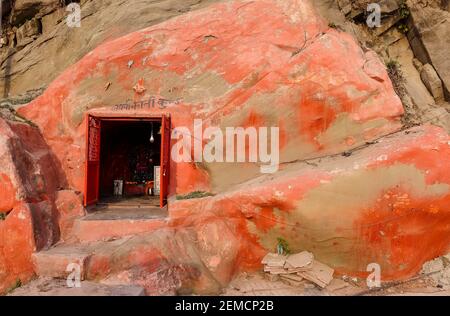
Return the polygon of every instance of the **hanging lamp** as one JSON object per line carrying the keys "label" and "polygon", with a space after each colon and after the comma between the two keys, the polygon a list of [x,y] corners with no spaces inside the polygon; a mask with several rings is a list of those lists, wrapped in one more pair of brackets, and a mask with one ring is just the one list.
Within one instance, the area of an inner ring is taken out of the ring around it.
{"label": "hanging lamp", "polygon": [[151,123],[151,135],[149,140],[151,144],[152,143],[153,144],[154,143],[153,128],[153,123]]}

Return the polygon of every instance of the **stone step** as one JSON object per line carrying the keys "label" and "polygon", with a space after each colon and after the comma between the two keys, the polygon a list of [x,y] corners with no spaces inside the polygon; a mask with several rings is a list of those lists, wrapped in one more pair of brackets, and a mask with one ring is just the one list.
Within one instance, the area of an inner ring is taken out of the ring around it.
{"label": "stone step", "polygon": [[129,236],[113,240],[102,242],[81,243],[69,244],[61,243],[55,245],[50,249],[37,252],[32,255],[32,261],[35,273],[40,277],[60,278],[65,280],[69,275],[72,276],[79,271],[80,280],[86,280],[91,279],[88,274],[90,266],[96,255],[102,258],[109,258],[130,240],[134,236]]}
{"label": "stone step", "polygon": [[105,241],[131,235],[148,232],[161,228],[166,226],[168,221],[167,213],[167,209],[141,209],[119,208],[113,209],[106,209],[93,212],[86,216],[75,221],[74,225],[73,234],[76,240],[80,242],[84,242]]}
{"label": "stone step", "polygon": [[56,278],[65,278],[76,269],[79,270],[81,280],[85,280],[88,262],[88,261],[92,254],[93,250],[89,245],[71,245],[59,244],[48,250],[33,253],[32,257],[32,261],[35,272],[38,276]]}
{"label": "stone step", "polygon": [[145,296],[145,290],[141,286],[133,285],[112,285],[104,284],[88,281],[83,281],[75,285],[80,287],[69,287],[65,279],[39,278],[19,288],[18,288],[8,295],[13,296]]}

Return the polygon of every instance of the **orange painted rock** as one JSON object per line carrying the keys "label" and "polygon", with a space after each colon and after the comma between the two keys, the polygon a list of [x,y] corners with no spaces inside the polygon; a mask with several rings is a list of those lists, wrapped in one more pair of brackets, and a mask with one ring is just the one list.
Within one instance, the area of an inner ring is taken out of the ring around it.
{"label": "orange painted rock", "polygon": [[27,124],[8,121],[0,119],[0,212],[4,216],[0,220],[0,293],[15,285],[19,281],[24,282],[30,279],[34,273],[31,263],[31,255],[33,251],[48,247],[54,243],[59,237],[59,230],[56,219],[58,215],[53,206],[53,201],[55,192],[60,183],[59,173],[52,155],[38,129]]}
{"label": "orange painted rock", "polygon": [[24,283],[30,280],[34,273],[33,267],[31,261],[31,255],[35,248],[32,213],[28,205],[24,203],[19,203],[4,221],[0,221],[0,293],[3,293],[12,288],[20,282]]}
{"label": "orange painted rock", "polygon": [[[241,239],[253,240],[264,249],[275,250],[278,236],[284,238],[289,244],[292,251],[309,250],[319,260],[332,266],[340,273],[361,276],[367,275],[366,268],[371,263],[380,264],[383,280],[402,279],[413,275],[418,272],[424,262],[448,252],[450,244],[450,136],[440,128],[428,126],[414,129],[384,138],[374,145],[354,152],[350,157],[332,157],[314,161],[309,164],[301,163],[292,164],[276,175],[264,176],[238,186],[235,190],[209,198],[181,201],[171,204],[170,215],[173,227],[195,227],[209,217],[219,217],[239,224]],[[240,249],[239,266],[260,267],[260,258],[254,249]]]}
{"label": "orange painted rock", "polygon": [[[24,249],[20,270],[12,270],[8,250],[3,246],[0,258],[12,275],[0,274],[0,284],[5,284],[28,269],[31,239],[40,250],[58,239],[58,211],[63,235],[70,237],[73,219],[82,213],[77,195],[57,192],[61,186],[83,192],[86,139],[85,113],[109,117],[146,117],[170,114],[173,128],[186,127],[188,133],[193,131],[195,119],[202,119],[202,132],[208,127],[279,127],[280,164],[277,173],[260,174],[260,161],[244,163],[192,162],[170,162],[170,226],[150,233],[135,236],[114,248],[98,249],[91,259],[87,271],[88,279],[111,277],[144,285],[148,294],[184,293],[194,289],[196,293],[215,293],[239,271],[261,268],[260,261],[265,253],[274,249],[278,237],[286,238],[293,251],[306,250],[313,252],[317,259],[332,266],[340,273],[365,276],[368,263],[379,263],[384,280],[405,278],[417,272],[424,261],[446,252],[450,243],[450,150],[448,134],[441,129],[427,126],[381,138],[399,129],[403,109],[383,65],[374,52],[361,49],[351,36],[329,27],[315,12],[307,0],[262,0],[258,1],[227,1],[193,12],[101,45],[59,76],[38,99],[19,109],[20,114],[37,124],[41,133],[25,124],[0,122],[1,152],[0,176],[7,194],[1,208],[14,210],[0,226],[5,240],[5,228],[17,233],[28,226],[8,225],[9,219],[24,200],[33,215],[34,236],[25,233],[12,239]],[[174,195],[198,190],[213,191],[214,197],[176,201]],[[324,157],[304,163],[305,158]],[[380,138],[375,145],[361,146]]]}
{"label": "orange painted rock", "polygon": [[215,293],[240,271],[261,270],[261,259],[267,252],[275,250],[278,236],[284,238],[293,252],[306,250],[314,253],[315,258],[333,267],[338,274],[366,277],[369,264],[380,265],[382,281],[405,279],[419,272],[424,262],[448,252],[450,243],[450,136],[439,127],[426,126],[415,128],[380,139],[377,143],[355,151],[350,155],[324,158],[309,162],[291,164],[275,175],[268,175],[246,182],[232,190],[211,197],[175,201],[170,206],[170,228],[136,236],[117,245],[97,251],[91,259],[88,271],[89,278],[109,278],[113,281],[127,282],[142,285],[149,295],[185,293],[209,294]]}
{"label": "orange painted rock", "polygon": [[7,174],[0,174],[0,212],[9,212],[13,207],[15,203],[15,196],[16,190]]}
{"label": "orange painted rock", "polygon": [[[285,1],[264,0],[255,2],[229,1],[190,13],[101,45],[67,70],[52,83],[43,95],[19,110],[21,114],[36,123],[42,131],[44,137],[61,163],[71,187],[83,191],[84,177],[85,135],[84,114],[88,112],[105,116],[150,116],[170,113],[173,128],[182,127],[193,130],[194,119],[203,119],[203,131],[209,126],[226,127],[280,127],[280,159],[281,163],[345,150],[398,128],[403,105],[395,94],[384,66],[374,52],[362,50],[352,36],[328,27],[327,23],[319,18],[309,1],[289,0]],[[171,161],[170,194],[204,190],[217,191],[226,189],[260,174],[259,163],[218,163],[214,162],[178,163]]]}
{"label": "orange painted rock", "polygon": [[81,197],[73,191],[67,190],[63,190],[57,192],[55,200],[55,206],[57,210],[58,218],[58,223],[60,231],[60,237],[61,241],[70,241],[73,230],[74,223],[76,219],[86,215],[86,213],[81,201]]}

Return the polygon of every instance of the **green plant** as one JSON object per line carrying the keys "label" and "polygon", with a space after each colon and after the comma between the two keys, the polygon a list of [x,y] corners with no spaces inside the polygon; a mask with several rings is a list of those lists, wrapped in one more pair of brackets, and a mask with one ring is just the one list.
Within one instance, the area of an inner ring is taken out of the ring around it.
{"label": "green plant", "polygon": [[9,293],[13,292],[13,291],[22,286],[22,283],[20,279],[17,279],[14,285],[13,285],[9,288],[8,288],[6,292]]}
{"label": "green plant", "polygon": [[201,191],[193,191],[195,192],[191,192],[185,195],[177,195],[176,198],[178,200],[184,200],[189,199],[202,198],[210,196],[211,196],[215,195],[209,192]]}
{"label": "green plant", "polygon": [[398,69],[399,67],[399,62],[396,60],[390,59],[386,64],[387,68],[390,70]]}
{"label": "green plant", "polygon": [[405,79],[402,72],[400,67],[400,63],[396,60],[390,59],[386,64],[388,74],[390,78],[393,85],[394,89],[398,96],[402,98],[406,93],[406,91],[404,85]]}
{"label": "green plant", "polygon": [[407,33],[409,30],[408,26],[405,24],[399,24],[397,28],[398,28],[399,31],[403,33]]}
{"label": "green plant", "polygon": [[336,29],[337,27],[337,25],[333,22],[329,22],[328,26],[331,28],[332,28]]}
{"label": "green plant", "polygon": [[407,33],[409,30],[409,28],[407,22],[408,17],[409,19],[410,13],[410,12],[406,3],[406,1],[402,0],[399,4],[399,9],[398,13],[400,17],[400,21],[398,23],[398,30],[403,33]]}
{"label": "green plant", "polygon": [[286,254],[286,255],[291,253],[291,251],[289,247],[288,242],[284,239],[280,237],[278,237],[277,240],[277,253],[282,254]]}
{"label": "green plant", "polygon": [[399,14],[402,19],[405,19],[409,17],[410,16],[410,12],[406,3],[407,2],[403,0],[399,5]]}
{"label": "green plant", "polygon": [[0,213],[0,221],[4,221],[6,218],[6,214],[4,213]]}

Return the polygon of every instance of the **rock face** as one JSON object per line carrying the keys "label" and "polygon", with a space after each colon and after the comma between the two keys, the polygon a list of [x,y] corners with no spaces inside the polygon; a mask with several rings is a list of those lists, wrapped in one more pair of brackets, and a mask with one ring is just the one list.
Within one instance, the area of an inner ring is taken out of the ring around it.
{"label": "rock face", "polygon": [[[292,1],[284,5],[276,1],[262,1],[257,4],[241,2],[214,5],[205,10],[194,12],[102,45],[66,71],[52,84],[42,96],[20,109],[20,113],[37,124],[61,163],[71,187],[79,191],[83,191],[84,177],[85,124],[83,113],[89,111],[101,116],[153,115],[172,113],[172,128],[185,127],[193,132],[194,119],[203,119],[203,130],[210,126],[219,126],[224,132],[226,126],[280,126],[280,162],[285,163],[301,159],[343,151],[381,135],[398,129],[400,116],[403,112],[401,102],[394,92],[384,66],[372,51],[363,51],[349,35],[330,28],[316,14],[310,4]],[[244,164],[245,173],[240,163],[176,163],[171,160],[170,194],[182,194],[197,190],[218,191],[252,178],[260,173],[260,165],[253,163]],[[158,107],[133,110],[119,104],[148,100],[152,97],[180,101],[170,103],[163,109]],[[138,82],[146,91],[138,94],[134,88]],[[52,108],[46,115],[42,115],[42,108]],[[185,25],[189,25],[189,32],[184,31]],[[211,22],[215,30],[206,25]],[[110,82],[109,89],[103,89]],[[273,32],[276,28],[284,31]],[[230,21],[236,22],[232,27]]]}
{"label": "rock face", "polygon": [[[60,75],[41,96],[17,111],[38,126],[42,134],[22,123],[4,123],[6,145],[19,133],[28,133],[21,155],[32,161],[24,168],[11,159],[11,146],[6,148],[0,173],[5,187],[4,210],[13,210],[0,227],[5,230],[20,201],[34,209],[33,234],[22,235],[30,246],[21,265],[27,276],[31,275],[31,250],[46,247],[62,235],[64,241],[71,239],[74,219],[84,214],[77,191],[83,191],[86,138],[86,114],[111,117],[144,117],[170,114],[173,128],[185,127],[193,133],[195,119],[202,119],[202,131],[209,127],[280,127],[280,162],[278,171],[268,175],[260,174],[260,163],[170,162],[169,223],[155,231],[115,241],[96,250],[86,262],[86,279],[105,279],[138,284],[146,289],[147,294],[216,293],[238,272],[260,268],[260,260],[268,250],[273,250],[279,237],[285,238],[293,251],[308,250],[319,260],[335,268],[337,272],[365,277],[368,263],[379,263],[383,280],[397,280],[417,273],[425,261],[447,252],[450,242],[450,138],[444,130],[429,125],[399,132],[403,107],[393,88],[384,65],[373,51],[361,48],[351,36],[328,26],[316,13],[310,2],[302,0],[239,1],[219,3],[102,44]],[[176,201],[175,195],[199,190],[212,191],[216,196]],[[150,98],[169,101],[164,107],[150,106]],[[17,181],[15,173],[25,170],[25,174]],[[48,165],[34,169],[34,161]]]}
{"label": "rock face", "polygon": [[[69,207],[59,204],[55,208],[55,197],[59,201],[64,200],[64,192],[55,195],[59,187],[64,185],[65,181],[55,160],[38,129],[27,124],[23,123],[4,120],[0,118],[0,213],[1,217],[0,222],[0,292],[4,292],[18,281],[26,282],[34,273],[31,263],[31,255],[34,251],[47,248],[59,239],[60,235],[58,220],[68,224],[71,217],[66,215]],[[72,204],[81,207],[80,199],[72,199]],[[66,226],[71,224],[62,225],[63,233]]]}
{"label": "rock face", "polygon": [[40,33],[40,25],[38,20],[34,19],[28,21],[18,29],[16,34],[17,38],[17,46],[20,48],[25,46],[33,41]]}
{"label": "rock face", "polygon": [[[408,35],[412,47],[417,58],[424,64],[429,63],[433,65],[442,81],[444,86],[447,101],[450,100],[450,61],[448,57],[448,50],[450,46],[450,13],[447,9],[443,9],[435,5],[427,4],[417,0],[408,0],[408,6],[410,10],[413,25],[412,29]],[[430,2],[437,2],[435,1],[427,1]]]}
{"label": "rock face", "polygon": [[424,65],[421,71],[421,78],[425,85],[436,100],[443,100],[444,96],[444,93],[441,80],[440,79],[434,68],[429,64],[425,64],[427,65]]}
{"label": "rock face", "polygon": [[[44,154],[49,152],[38,130],[22,123],[8,122],[0,118],[0,202],[0,210],[3,220],[0,220],[0,292],[4,292],[18,280],[27,281],[33,274],[33,269],[30,263],[31,253],[37,249],[50,245],[53,241],[52,233],[53,229],[51,214],[47,212],[49,206],[44,195],[48,192],[56,191],[54,179],[48,178],[53,174],[48,159]],[[35,155],[41,150],[41,160]]]}
{"label": "rock face", "polygon": [[[33,90],[45,87],[68,67],[79,60],[86,54],[101,43],[161,22],[178,15],[206,6],[218,0],[186,0],[182,1],[164,0],[147,0],[135,2],[131,5],[126,2],[102,0],[80,0],[81,10],[82,28],[71,28],[67,26],[66,19],[69,13],[66,7],[60,5],[61,0],[27,0],[25,1],[16,1],[9,18],[11,27],[4,36],[9,39],[7,44],[0,51],[0,97],[6,98],[25,93],[29,90]],[[17,33],[27,22],[33,19],[42,27],[34,37],[27,37],[19,47],[14,44],[19,41]]]}
{"label": "rock face", "polygon": [[[281,236],[288,242],[292,251],[296,252],[306,249],[314,253],[315,257],[333,267],[340,273],[363,276],[367,276],[366,266],[372,262],[380,264],[383,280],[400,279],[410,276],[419,271],[425,258],[433,258],[445,253],[450,241],[448,226],[450,211],[448,204],[450,197],[450,180],[447,162],[450,152],[449,138],[446,132],[437,127],[425,127],[382,139],[378,144],[354,153],[346,159],[332,158],[310,161],[318,167],[302,163],[291,165],[275,176],[262,177],[246,183],[225,194],[196,201],[179,201],[172,206],[170,217],[176,225],[187,225],[202,217],[215,216],[242,220],[243,235],[250,233],[264,249],[274,249],[277,237]],[[430,231],[426,228],[431,222],[434,228]],[[246,263],[251,264],[251,258]]]}

